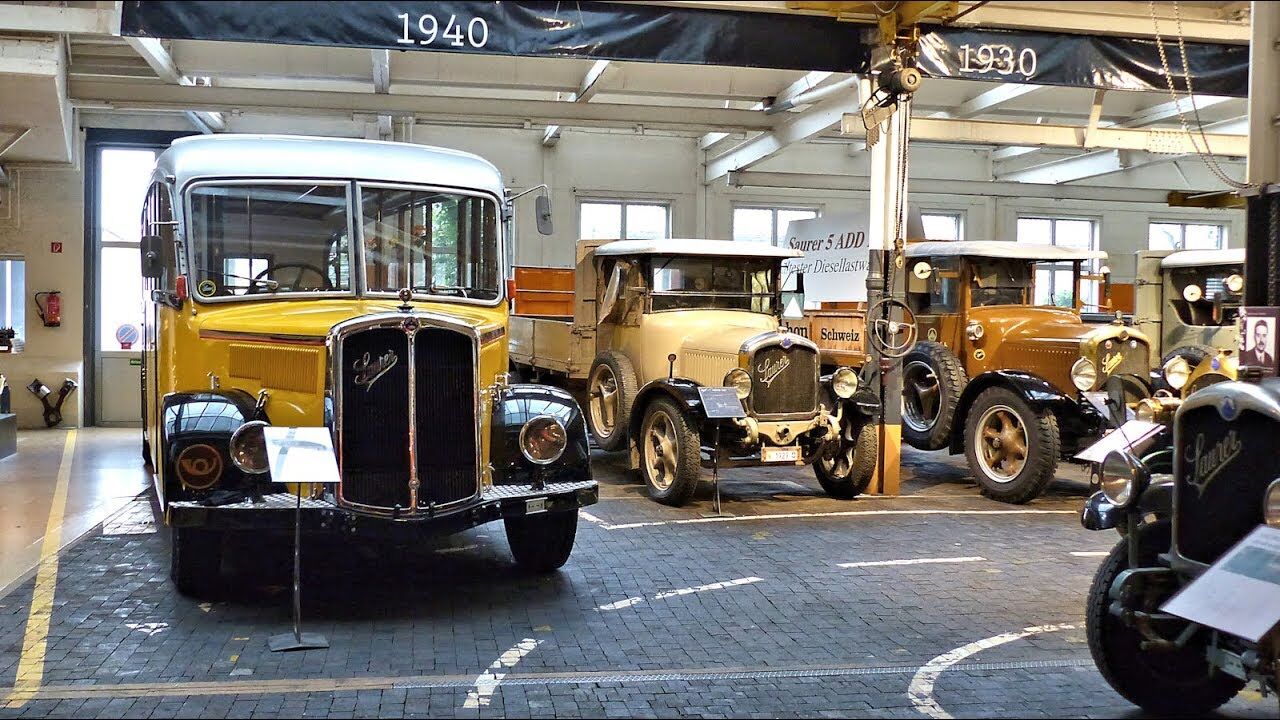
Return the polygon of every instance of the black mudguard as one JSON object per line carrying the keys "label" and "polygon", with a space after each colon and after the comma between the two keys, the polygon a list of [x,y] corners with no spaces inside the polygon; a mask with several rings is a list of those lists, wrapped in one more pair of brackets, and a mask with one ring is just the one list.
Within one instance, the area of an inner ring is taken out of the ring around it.
{"label": "black mudguard", "polygon": [[[637,410],[642,409],[655,397],[669,397],[687,411],[689,417],[693,419],[695,426],[701,428],[706,419],[698,389],[700,385],[692,380],[681,378],[661,378],[647,383],[638,393],[632,407]],[[643,412],[633,412],[629,422],[629,436],[633,438],[638,437],[643,419]]]}
{"label": "black mudguard", "polygon": [[[494,404],[492,417],[490,459],[494,485],[538,485],[551,482],[578,482],[591,480],[587,434],[583,414],[578,404],[567,391],[548,386],[528,384],[515,384],[506,389]],[[525,424],[536,417],[549,415],[558,419],[565,428],[568,442],[560,459],[545,465],[539,465],[525,458],[520,448],[520,433]]]}
{"label": "black mudguard", "polygon": [[956,418],[951,435],[950,452],[955,455],[964,452],[964,427],[969,410],[976,399],[982,392],[992,387],[1002,387],[1014,392],[1033,409],[1039,411],[1049,410],[1054,413],[1064,436],[1087,436],[1099,433],[1101,419],[1098,414],[1085,404],[1061,392],[1048,381],[1031,373],[1013,370],[996,370],[980,374],[969,381],[960,397],[956,410]]}
{"label": "black mudguard", "polygon": [[174,463],[184,449],[197,444],[208,444],[217,449],[224,459],[220,479],[211,489],[239,489],[247,477],[230,461],[229,446],[231,436],[245,422],[256,419],[268,420],[264,412],[258,410],[254,397],[240,389],[172,393],[164,397],[161,422],[161,461],[164,465],[164,487],[157,486],[162,508],[169,499],[190,499],[179,481]]}
{"label": "black mudguard", "polygon": [[1111,503],[1101,491],[1095,492],[1085,503],[1081,516],[1082,527],[1089,530],[1099,530],[1114,529],[1122,525],[1130,513],[1136,513],[1140,516],[1154,514],[1159,519],[1170,518],[1172,513],[1174,483],[1171,479],[1151,483],[1143,492],[1133,506],[1120,508]]}

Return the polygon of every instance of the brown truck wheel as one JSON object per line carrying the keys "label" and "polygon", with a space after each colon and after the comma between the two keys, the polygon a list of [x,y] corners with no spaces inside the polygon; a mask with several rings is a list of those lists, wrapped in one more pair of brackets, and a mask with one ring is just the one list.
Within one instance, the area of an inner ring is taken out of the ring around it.
{"label": "brown truck wheel", "polygon": [[852,499],[866,491],[875,473],[878,447],[878,425],[870,419],[863,418],[859,421],[842,423],[841,438],[838,449],[830,456],[819,456],[813,464],[815,475],[821,487],[829,496],[839,499]]}
{"label": "brown truck wheel", "polygon": [[636,441],[639,453],[641,475],[645,481],[649,496],[661,504],[682,506],[693,496],[699,482],[701,442],[698,432],[692,427],[685,412],[671,399],[661,396],[646,406],[640,434]]}
{"label": "brown truck wheel", "polygon": [[903,438],[910,446],[923,450],[936,450],[949,445],[957,403],[967,383],[965,372],[958,358],[945,346],[935,342],[918,342],[903,360],[903,381],[902,430]]}
{"label": "brown truck wheel", "polygon": [[965,433],[966,457],[983,495],[1002,502],[1021,504],[1040,496],[1055,476],[1060,441],[1057,420],[1051,411],[1036,412],[1016,393],[1004,387],[991,387],[981,393],[968,411]]}
{"label": "brown truck wheel", "polygon": [[633,366],[626,356],[612,351],[605,351],[599,355],[593,363],[588,379],[587,425],[596,443],[602,450],[613,451],[623,449],[626,444],[633,402],[638,392],[636,376]]}

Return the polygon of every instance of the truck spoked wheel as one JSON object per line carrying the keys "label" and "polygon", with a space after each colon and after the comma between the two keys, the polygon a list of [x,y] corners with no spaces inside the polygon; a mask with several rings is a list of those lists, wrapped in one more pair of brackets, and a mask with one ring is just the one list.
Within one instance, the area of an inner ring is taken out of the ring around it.
{"label": "truck spoked wheel", "polygon": [[632,403],[637,392],[634,370],[630,362],[625,356],[612,352],[604,352],[594,361],[588,380],[588,419],[589,428],[599,447],[607,451],[619,450],[624,447],[627,435],[626,429],[631,413]]}
{"label": "truck spoked wheel", "polygon": [[994,387],[983,391],[970,409],[966,426],[966,456],[983,494],[993,499],[1010,503],[1025,503],[1039,496],[1055,476],[1059,447],[1059,438],[1056,417],[1048,411],[1038,413],[1016,394],[1004,388]]}
{"label": "truck spoked wheel", "polygon": [[[1170,526],[1166,521],[1141,527],[1135,536],[1122,539],[1112,550],[1097,572],[1090,590],[1086,610],[1087,641],[1095,663],[1104,678],[1123,697],[1156,716],[1176,715],[1201,716],[1229,701],[1244,687],[1244,682],[1210,667],[1206,659],[1206,640],[1211,631],[1203,628],[1181,647],[1143,649],[1144,638],[1141,632],[1110,611],[1112,603],[1111,589],[1117,577],[1129,568],[1130,542],[1137,542],[1140,567],[1159,567],[1158,555],[1170,547]],[[1171,585],[1165,588],[1152,587],[1155,592],[1137,593],[1147,600],[1141,610],[1154,613],[1177,587]],[[1153,626],[1170,641],[1177,637],[1183,626],[1158,623]]]}
{"label": "truck spoked wheel", "polygon": [[638,440],[641,471],[651,498],[661,503],[674,506],[681,506],[690,499],[697,486],[700,470],[700,442],[698,434],[691,427],[685,414],[673,401],[664,397],[656,400],[647,407]]}
{"label": "truck spoked wheel", "polygon": [[818,457],[813,464],[815,475],[820,485],[829,496],[839,499],[851,499],[865,492],[875,473],[878,444],[878,428],[874,422],[865,421],[858,423],[842,423],[841,439],[838,449],[829,456],[823,455]]}

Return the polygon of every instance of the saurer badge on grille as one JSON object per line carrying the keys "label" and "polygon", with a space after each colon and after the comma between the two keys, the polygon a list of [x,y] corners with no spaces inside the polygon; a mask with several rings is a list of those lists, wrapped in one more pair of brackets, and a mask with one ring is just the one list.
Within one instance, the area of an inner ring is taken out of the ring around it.
{"label": "saurer badge on grille", "polygon": [[1189,483],[1203,493],[1210,481],[1230,463],[1238,457],[1243,446],[1235,430],[1229,430],[1225,436],[1210,447],[1203,433],[1197,435],[1194,442],[1188,445],[1185,450],[1187,461],[1192,465]]}
{"label": "saurer badge on grille", "polygon": [[789,358],[784,356],[774,361],[766,360],[761,361],[757,367],[759,378],[764,387],[768,388],[777,377],[790,366],[791,362]]}
{"label": "saurer badge on grille", "polygon": [[355,374],[353,381],[355,385],[364,387],[366,392],[370,391],[375,382],[392,369],[398,363],[398,356],[393,350],[389,350],[374,361],[370,353],[366,353],[352,364],[352,369]]}
{"label": "saurer badge on grille", "polygon": [[1104,374],[1111,374],[1123,361],[1123,357],[1119,352],[1108,354],[1103,361],[1103,370]]}

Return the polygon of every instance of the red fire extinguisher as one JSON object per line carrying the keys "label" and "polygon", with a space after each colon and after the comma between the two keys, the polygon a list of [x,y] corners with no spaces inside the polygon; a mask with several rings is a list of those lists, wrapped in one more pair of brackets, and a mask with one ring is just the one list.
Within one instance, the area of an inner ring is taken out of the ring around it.
{"label": "red fire extinguisher", "polygon": [[[61,310],[60,291],[37,292],[34,297],[38,313],[45,327],[59,327],[61,323]],[[43,306],[41,302],[42,295],[45,299]]]}

